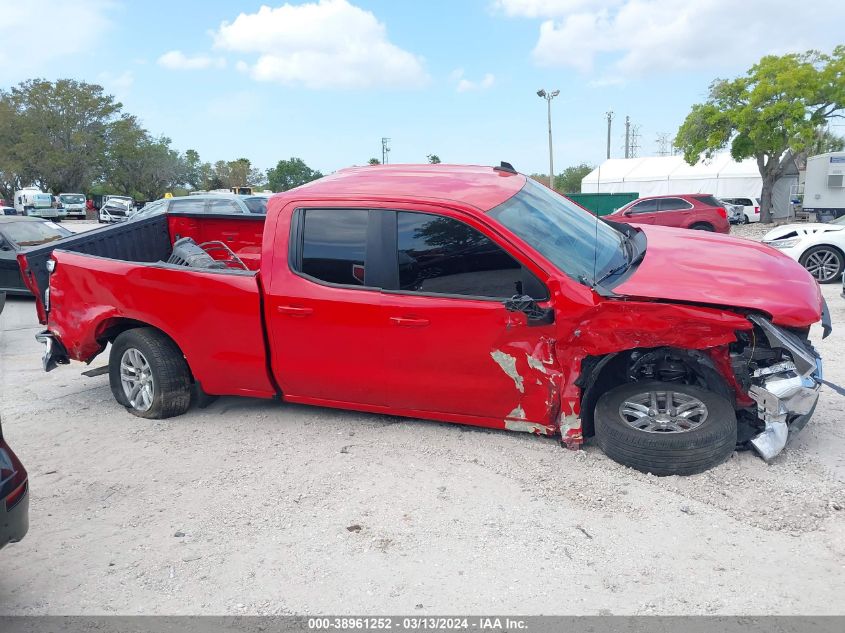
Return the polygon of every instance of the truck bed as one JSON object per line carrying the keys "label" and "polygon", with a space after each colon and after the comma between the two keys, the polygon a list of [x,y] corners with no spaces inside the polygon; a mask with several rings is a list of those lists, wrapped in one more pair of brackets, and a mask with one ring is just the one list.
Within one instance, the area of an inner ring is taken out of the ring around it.
{"label": "truck bed", "polygon": [[[194,377],[208,394],[272,397],[277,393],[268,375],[259,273],[260,241],[255,244],[255,234],[263,228],[263,220],[226,217],[186,216],[161,216],[90,231],[26,252],[19,257],[25,278],[36,296],[40,320],[55,334],[71,359],[90,363],[121,330],[143,324],[157,328],[169,336],[184,353]],[[217,238],[240,249],[252,270],[196,268],[167,263],[174,242],[183,236],[205,241]],[[50,274],[46,262],[55,260],[55,270]],[[50,288],[49,302],[45,301],[45,288]],[[247,227],[242,234],[238,226]]]}

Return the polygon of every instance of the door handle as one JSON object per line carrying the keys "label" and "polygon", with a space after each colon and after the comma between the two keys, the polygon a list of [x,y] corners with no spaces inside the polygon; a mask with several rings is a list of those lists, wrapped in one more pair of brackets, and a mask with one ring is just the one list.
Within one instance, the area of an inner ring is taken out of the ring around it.
{"label": "door handle", "polygon": [[284,305],[277,306],[277,310],[279,313],[286,314],[293,316],[297,316],[301,317],[306,316],[313,314],[313,308],[307,307]]}
{"label": "door handle", "polygon": [[424,327],[429,325],[429,320],[421,318],[399,317],[390,317],[390,320],[394,325],[408,327]]}

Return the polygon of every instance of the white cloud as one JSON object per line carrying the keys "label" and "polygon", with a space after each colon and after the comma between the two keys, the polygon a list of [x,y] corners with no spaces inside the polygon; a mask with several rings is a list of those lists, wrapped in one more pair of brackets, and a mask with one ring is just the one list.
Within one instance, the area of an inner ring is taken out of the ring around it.
{"label": "white cloud", "polygon": [[285,4],[277,8],[263,6],[254,14],[241,13],[232,23],[224,22],[214,35],[216,49],[246,54],[257,54],[257,58],[247,69],[250,76],[259,81],[270,81],[290,85],[303,85],[309,88],[366,88],[379,86],[418,87],[429,82],[423,59],[400,48],[388,40],[385,26],[370,12],[350,4],[347,0],[320,0],[300,5]]}
{"label": "white cloud", "polygon": [[[99,36],[112,25],[108,15],[114,4],[109,0],[78,0],[74,2],[63,0],[0,0],[0,43],[0,81],[13,81],[41,74],[52,74],[56,69],[56,64],[79,54],[95,49],[99,44]],[[38,38],[45,29],[49,32],[71,35],[54,41],[49,38]],[[60,25],[56,31],[50,25]]]}
{"label": "white cloud", "polygon": [[205,55],[188,56],[179,50],[172,50],[160,56],[157,61],[160,66],[172,70],[202,70],[212,68],[224,68],[226,65],[226,60],[220,57],[215,58]]}
{"label": "white cloud", "polygon": [[695,69],[722,70],[742,70],[766,54],[805,50],[811,48],[830,48],[841,40],[838,28],[845,16],[845,4],[837,0],[815,0],[797,6],[790,0],[614,0],[494,0],[492,8],[512,17],[543,18],[533,56],[538,66],[571,67],[583,72],[592,72],[596,66],[607,66],[612,75],[640,75],[653,72]]}
{"label": "white cloud", "polygon": [[486,73],[481,80],[477,81],[468,80],[464,76],[464,70],[459,68],[453,71],[450,75],[452,81],[457,82],[456,89],[457,92],[466,92],[478,90],[485,90],[491,88],[495,82],[495,76],[490,73]]}
{"label": "white cloud", "polygon": [[619,4],[625,0],[494,0],[493,9],[499,11],[510,17],[545,18],[563,16],[574,11],[588,9],[594,9],[604,7],[610,7]]}
{"label": "white cloud", "polygon": [[118,74],[107,72],[100,73],[97,77],[97,81],[105,88],[106,92],[111,94],[119,101],[125,101],[128,94],[134,82],[134,73],[128,70]]}

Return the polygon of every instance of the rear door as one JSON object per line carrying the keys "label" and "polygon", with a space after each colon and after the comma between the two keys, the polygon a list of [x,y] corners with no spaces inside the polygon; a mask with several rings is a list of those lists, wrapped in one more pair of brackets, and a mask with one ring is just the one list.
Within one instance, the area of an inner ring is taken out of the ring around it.
{"label": "rear door", "polygon": [[689,212],[693,209],[693,205],[681,198],[671,197],[658,199],[658,213],[654,222],[656,224],[673,227],[686,227],[690,221]]}
{"label": "rear door", "polygon": [[388,370],[384,358],[384,337],[387,329],[381,310],[381,294],[373,260],[379,227],[379,212],[361,208],[317,208],[294,209],[289,227],[281,223],[276,227],[276,239],[273,250],[273,270],[266,292],[265,314],[270,341],[273,368],[286,400],[354,408],[354,404],[382,407],[385,403],[384,377]]}
{"label": "rear door", "polygon": [[555,364],[552,356],[553,324],[528,326],[525,314],[508,312],[502,302],[516,294],[528,294],[541,301],[548,301],[548,290],[534,273],[472,219],[427,212],[399,211],[391,218],[395,224],[383,242],[396,266],[394,275],[386,275],[387,287],[383,293],[385,360],[391,370],[382,377],[390,407],[407,412],[432,412],[469,422],[482,417],[483,423],[521,430],[536,430],[549,423],[555,398],[550,397],[550,378]]}

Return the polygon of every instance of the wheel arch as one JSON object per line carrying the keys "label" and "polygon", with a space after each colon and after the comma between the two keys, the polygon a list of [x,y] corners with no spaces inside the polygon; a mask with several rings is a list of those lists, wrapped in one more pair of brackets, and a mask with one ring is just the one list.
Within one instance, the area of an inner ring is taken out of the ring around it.
{"label": "wheel arch", "polygon": [[139,320],[126,317],[108,317],[98,324],[96,332],[96,339],[104,349],[107,343],[114,343],[115,339],[122,334],[128,331],[136,329],[151,329],[156,331],[167,337],[182,354],[188,367],[192,381],[196,380],[194,372],[190,360],[185,353],[183,348],[175,338],[165,330],[152,324]]}
{"label": "wheel arch", "polygon": [[703,350],[694,350],[665,346],[647,348],[635,348],[603,355],[586,357],[582,364],[582,372],[575,384],[581,389],[581,418],[584,437],[592,436],[595,430],[594,421],[595,408],[601,395],[610,389],[625,383],[640,381],[630,380],[628,370],[634,353],[654,354],[666,351],[679,357],[687,368],[699,379],[704,387],[724,397],[736,407],[736,394],[709,355]]}

